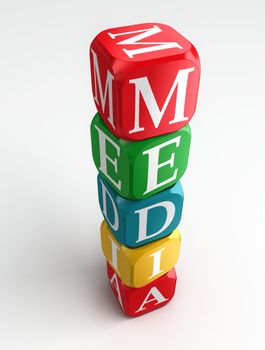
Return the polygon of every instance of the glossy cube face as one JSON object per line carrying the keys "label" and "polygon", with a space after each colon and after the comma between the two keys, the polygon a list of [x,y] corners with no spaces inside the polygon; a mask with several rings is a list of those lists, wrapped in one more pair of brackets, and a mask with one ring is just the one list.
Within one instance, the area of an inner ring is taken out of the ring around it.
{"label": "glossy cube face", "polygon": [[176,263],[178,259],[181,239],[178,229],[175,229],[169,236],[137,248],[129,248],[122,245],[114,238],[105,220],[103,222],[100,229],[101,233],[101,244],[104,256],[121,279],[125,285],[135,288],[142,287],[147,284],[158,278],[169,271]]}
{"label": "glossy cube face", "polygon": [[98,170],[101,175],[114,189],[120,196],[130,199],[142,199],[147,198],[175,184],[182,176],[187,168],[191,135],[190,129],[188,125],[176,132],[149,139],[136,142],[123,140],[116,138],[108,129],[103,121],[97,113],[91,124],[91,135],[93,159]]}
{"label": "glossy cube face", "polygon": [[98,174],[98,192],[100,207],[103,215],[115,239],[121,244],[130,247],[138,247],[169,235],[178,225],[181,218],[183,203],[183,191],[180,182],[169,188],[149,198],[136,201],[128,200],[118,195],[106,181]]}
{"label": "glossy cube face", "polygon": [[139,288],[133,288],[126,286],[118,276],[111,266],[107,262],[107,272],[110,283],[114,294],[122,309],[124,313],[130,316],[139,316],[149,312],[163,306],[169,302],[174,295],[177,278],[174,268],[167,273],[150,283],[143,287]]}
{"label": "glossy cube face", "polygon": [[189,122],[195,112],[200,76],[200,64],[198,55],[193,45],[175,30],[167,25],[154,23],[142,24],[110,29],[100,32],[91,44],[90,53],[92,88],[96,106],[101,116],[110,130],[116,137],[129,140],[141,140],[173,132],[180,129]]}

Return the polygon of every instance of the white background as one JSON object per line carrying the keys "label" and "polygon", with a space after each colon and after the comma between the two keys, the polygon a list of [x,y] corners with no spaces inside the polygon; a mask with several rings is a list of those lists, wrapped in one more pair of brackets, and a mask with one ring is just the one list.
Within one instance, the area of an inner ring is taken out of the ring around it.
{"label": "white background", "polygon": [[[152,0],[116,1],[1,1],[0,17],[0,177],[0,236],[0,349],[7,350],[153,349],[209,350],[228,349],[264,349],[265,284],[264,231],[264,155],[265,99],[264,78],[265,46],[264,1],[157,1]],[[164,308],[139,318],[129,319],[122,315],[107,282],[104,259],[100,249],[99,228],[102,219],[97,201],[96,173],[91,156],[89,125],[95,112],[90,85],[88,47],[94,36],[103,29],[149,21],[162,22],[174,27],[195,44],[200,54],[202,66],[202,79],[196,114],[191,123],[193,135],[189,166],[183,180],[185,203],[181,225],[182,243],[180,259],[177,268],[179,280],[174,300]]]}

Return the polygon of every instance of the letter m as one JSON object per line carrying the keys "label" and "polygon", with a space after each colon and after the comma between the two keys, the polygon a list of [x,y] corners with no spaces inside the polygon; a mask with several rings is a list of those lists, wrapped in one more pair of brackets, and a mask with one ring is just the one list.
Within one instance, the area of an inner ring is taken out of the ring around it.
{"label": "letter m", "polygon": [[[94,87],[94,99],[96,103],[96,104],[101,105],[103,112],[105,112],[105,109],[107,97],[108,94],[109,117],[107,117],[108,120],[114,129],[115,129],[113,118],[113,93],[112,89],[113,87],[112,82],[114,79],[114,77],[109,70],[107,70],[105,88],[103,93],[103,90],[99,68],[97,55],[93,49],[91,49],[93,63]],[[100,103],[98,97],[98,93],[99,91]]]}
{"label": "letter m", "polygon": [[150,52],[163,50],[167,49],[176,48],[183,49],[177,42],[144,42],[139,40],[147,38],[158,33],[163,32],[156,24],[150,28],[120,33],[107,33],[113,39],[119,36],[133,34],[137,34],[129,38],[116,43],[119,45],[137,45],[146,46],[136,49],[129,50],[125,48],[121,49],[129,56],[127,57],[132,58],[136,55],[145,53]]}
{"label": "letter m", "polygon": [[174,91],[176,91],[176,99],[175,108],[174,119],[169,121],[169,125],[170,124],[181,122],[188,120],[188,117],[184,116],[185,105],[187,89],[189,74],[196,69],[193,67],[179,70],[171,87],[164,103],[161,110],[158,105],[147,77],[143,77],[135,79],[132,79],[128,82],[135,85],[135,107],[134,124],[134,128],[129,131],[130,134],[142,131],[144,130],[144,125],[142,128],[140,125],[140,99],[141,95],[146,106],[155,128],[158,128],[173,95]]}

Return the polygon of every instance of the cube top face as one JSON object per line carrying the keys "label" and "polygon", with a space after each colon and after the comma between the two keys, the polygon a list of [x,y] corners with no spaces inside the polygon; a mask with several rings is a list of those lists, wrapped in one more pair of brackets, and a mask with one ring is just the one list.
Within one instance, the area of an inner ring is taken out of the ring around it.
{"label": "cube top face", "polygon": [[177,262],[179,254],[181,239],[178,229],[175,229],[169,236],[137,248],[128,248],[118,242],[114,237],[106,222],[104,220],[100,228],[101,233],[101,244],[104,256],[111,265],[117,274],[126,285],[135,288],[142,287],[168,272]]}
{"label": "cube top face", "polygon": [[141,140],[173,132],[180,129],[188,123],[195,112],[200,78],[200,64],[198,55],[193,45],[172,28],[166,25],[154,23],[148,23],[131,26],[105,30],[98,35],[91,44],[90,54],[92,87],[95,103],[99,113],[109,129],[116,137],[129,140]]}
{"label": "cube top face", "polygon": [[99,33],[94,40],[95,44],[99,45],[105,49],[113,60],[115,59],[130,62],[144,62],[157,59],[182,56],[184,55],[192,49],[192,44],[173,28],[167,25],[159,23],[141,23],[143,24],[138,24],[108,29]]}
{"label": "cube top face", "polygon": [[135,201],[129,200],[119,196],[105,180],[98,174],[98,190],[99,202],[102,213],[114,237],[121,244],[133,248],[142,246],[162,238],[170,234],[178,225],[181,219],[184,194],[180,182],[169,188],[147,199]]}
{"label": "cube top face", "polygon": [[107,263],[107,272],[110,284],[112,288],[114,294],[116,298],[119,303],[121,308],[124,313],[130,316],[139,316],[146,313],[154,310],[167,304],[172,298],[174,296],[177,279],[176,273],[174,268],[167,273],[152,282],[141,288],[133,288],[126,286],[118,276],[111,266],[111,265]]}
{"label": "cube top face", "polygon": [[188,162],[191,134],[189,124],[173,133],[137,142],[128,141],[116,138],[108,129],[103,121],[97,113],[91,124],[91,135],[93,159],[98,170],[101,175],[119,195],[128,199],[137,200],[147,198],[173,185],[180,180],[186,170]]}

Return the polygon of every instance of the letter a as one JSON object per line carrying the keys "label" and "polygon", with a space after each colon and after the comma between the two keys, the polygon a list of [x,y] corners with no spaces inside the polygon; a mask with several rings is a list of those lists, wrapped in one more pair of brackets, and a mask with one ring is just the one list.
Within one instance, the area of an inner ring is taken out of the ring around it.
{"label": "letter a", "polygon": [[116,291],[118,296],[118,300],[122,308],[123,309],[124,309],[123,307],[121,295],[119,286],[118,281],[118,279],[116,274],[115,272],[110,280],[110,282],[112,286]]}
{"label": "letter a", "polygon": [[[165,298],[157,288],[158,287],[152,287],[141,305],[137,311],[136,312],[136,313],[142,311],[146,309],[145,305],[151,302],[156,300],[157,302],[153,305],[157,305],[169,299]],[[151,299],[148,298],[152,295],[154,297]]]}

